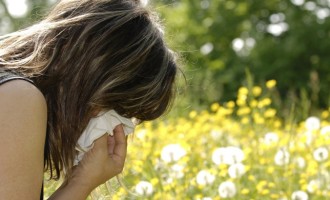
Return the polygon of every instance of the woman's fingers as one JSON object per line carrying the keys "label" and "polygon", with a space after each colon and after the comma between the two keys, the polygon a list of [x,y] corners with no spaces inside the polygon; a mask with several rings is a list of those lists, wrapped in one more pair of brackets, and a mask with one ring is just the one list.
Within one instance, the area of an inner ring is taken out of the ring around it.
{"label": "woman's fingers", "polygon": [[127,151],[127,142],[126,138],[122,125],[117,125],[114,130],[114,134],[113,139],[114,137],[115,145],[113,150],[113,154],[120,157],[125,159]]}
{"label": "woman's fingers", "polygon": [[108,138],[108,154],[112,155],[114,151],[115,144],[115,140],[114,137],[109,135]]}
{"label": "woman's fingers", "polygon": [[94,145],[93,149],[103,150],[107,150],[107,152],[109,155],[113,155],[118,156],[124,158],[126,157],[127,145],[127,143],[124,131],[122,125],[120,124],[121,125],[117,125],[113,131],[114,132],[113,136],[108,136],[108,134],[105,134],[96,140],[94,141]]}
{"label": "woman's fingers", "polygon": [[[123,168],[125,161],[127,150],[127,142],[125,134],[122,125],[120,124],[115,127],[113,131],[114,132],[113,136],[108,136],[110,135],[106,134],[94,141],[94,146],[91,153],[95,152],[94,153],[93,156],[96,160],[94,161],[98,162],[102,162],[102,160],[107,160],[107,166],[108,164],[110,174],[118,174]],[[94,157],[97,156],[98,158]]]}
{"label": "woman's fingers", "polygon": [[121,157],[126,157],[127,147],[127,142],[126,138],[122,125],[119,125],[115,127],[114,132],[114,137],[113,135],[115,142],[115,146],[114,151],[113,153]]}

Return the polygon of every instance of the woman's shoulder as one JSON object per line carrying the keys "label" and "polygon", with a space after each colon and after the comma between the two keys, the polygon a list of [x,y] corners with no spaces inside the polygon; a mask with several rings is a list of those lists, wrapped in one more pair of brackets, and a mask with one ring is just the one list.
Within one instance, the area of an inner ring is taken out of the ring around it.
{"label": "woman's shoulder", "polygon": [[29,82],[24,80],[17,79],[6,82],[0,85],[0,136],[1,140],[0,153],[0,160],[2,164],[0,166],[0,183],[2,186],[0,189],[0,196],[5,199],[35,199],[39,198],[43,172],[43,160],[44,156],[43,152],[44,148],[46,134],[47,120],[47,108],[45,99],[39,89]]}
{"label": "woman's shoulder", "polygon": [[11,105],[18,108],[21,107],[26,107],[30,106],[34,108],[40,108],[38,109],[43,110],[47,109],[46,102],[46,101],[43,95],[37,87],[30,82],[20,79],[14,79],[16,80],[12,80],[2,83],[4,84],[0,84],[0,108],[3,107],[11,106]]}
{"label": "woman's shoulder", "polygon": [[47,119],[47,104],[45,99],[43,95],[38,88],[29,82],[24,80],[16,79],[4,83],[0,85],[0,122],[1,126],[0,135],[5,126],[8,130],[6,131],[13,132],[26,132],[28,131],[32,133],[40,132],[40,134],[44,134],[42,130],[44,129]]}

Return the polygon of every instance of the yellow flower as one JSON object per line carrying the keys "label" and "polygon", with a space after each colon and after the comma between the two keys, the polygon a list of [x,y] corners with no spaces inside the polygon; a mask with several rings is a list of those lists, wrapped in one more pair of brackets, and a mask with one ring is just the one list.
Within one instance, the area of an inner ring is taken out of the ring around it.
{"label": "yellow flower", "polygon": [[250,190],[246,188],[244,188],[241,190],[241,194],[249,194]]}
{"label": "yellow flower", "polygon": [[240,98],[239,97],[236,101],[236,102],[238,106],[242,106],[246,105],[246,99]]}
{"label": "yellow flower", "polygon": [[259,162],[262,166],[263,165],[267,163],[267,160],[264,158],[259,158]]}
{"label": "yellow flower", "polygon": [[276,114],[276,110],[271,108],[270,108],[266,110],[264,114],[265,117],[267,118],[271,118],[275,116]]}
{"label": "yellow flower", "polygon": [[324,119],[329,117],[329,111],[324,111],[321,113],[321,117]]}
{"label": "yellow flower", "polygon": [[248,180],[253,181],[257,180],[256,179],[254,175],[249,175],[248,178]]}
{"label": "yellow flower", "polygon": [[306,185],[307,181],[306,179],[302,178],[299,180],[299,184],[302,185]]}
{"label": "yellow flower", "polygon": [[237,115],[240,115],[238,116],[249,114],[251,111],[252,110],[248,107],[242,107],[237,110]]}
{"label": "yellow flower", "polygon": [[258,184],[257,182],[256,188],[258,192],[258,193],[263,194],[264,192],[264,190],[266,190],[267,181],[263,180],[261,180]]}
{"label": "yellow flower", "polygon": [[275,120],[274,125],[275,128],[280,128],[282,126],[282,122],[279,120]]}
{"label": "yellow flower", "polygon": [[262,100],[264,105],[267,106],[271,104],[272,100],[270,98],[266,98]]}
{"label": "yellow flower", "polygon": [[247,95],[248,93],[248,89],[245,87],[240,87],[238,91],[238,94],[241,95]]}
{"label": "yellow flower", "polygon": [[257,97],[261,95],[260,94],[262,93],[262,91],[261,87],[257,86],[254,86],[252,89],[252,91],[253,95]]}
{"label": "yellow flower", "polygon": [[163,186],[164,191],[166,191],[166,192],[171,190],[172,188],[170,184],[166,185]]}
{"label": "yellow flower", "polygon": [[211,110],[215,112],[219,109],[220,105],[217,103],[213,103],[211,106]]}
{"label": "yellow flower", "polygon": [[241,123],[244,124],[248,124],[250,121],[251,120],[247,117],[243,117],[241,120]]}
{"label": "yellow flower", "polygon": [[235,106],[235,102],[234,101],[230,101],[226,103],[226,106],[229,108],[234,108]]}
{"label": "yellow flower", "polygon": [[266,195],[270,193],[270,190],[268,189],[264,189],[261,191],[260,192],[261,195]]}
{"label": "yellow flower", "polygon": [[150,181],[152,185],[157,185],[159,182],[158,178],[152,178]]}
{"label": "yellow flower", "polygon": [[221,171],[223,170],[227,170],[228,166],[225,164],[221,164],[218,166]]}
{"label": "yellow flower", "polygon": [[264,118],[261,117],[259,113],[254,113],[253,116],[254,122],[257,124],[264,124],[265,121]]}
{"label": "yellow flower", "polygon": [[276,186],[274,182],[269,182],[268,185],[269,188],[275,188],[275,186]]}
{"label": "yellow flower", "polygon": [[272,174],[273,174],[273,173],[275,170],[276,169],[272,166],[269,166],[267,169],[267,173]]}
{"label": "yellow flower", "polygon": [[196,111],[192,111],[189,113],[189,117],[192,119],[196,117],[197,116],[197,112]]}
{"label": "yellow flower", "polygon": [[253,108],[257,107],[258,103],[258,101],[256,100],[252,100],[250,103],[250,107]]}
{"label": "yellow flower", "polygon": [[263,180],[259,181],[258,185],[261,187],[263,187],[267,185],[267,181],[266,180]]}
{"label": "yellow flower", "polygon": [[275,81],[277,80],[270,80],[266,82],[266,86],[269,90],[270,89],[275,87],[277,82]]}

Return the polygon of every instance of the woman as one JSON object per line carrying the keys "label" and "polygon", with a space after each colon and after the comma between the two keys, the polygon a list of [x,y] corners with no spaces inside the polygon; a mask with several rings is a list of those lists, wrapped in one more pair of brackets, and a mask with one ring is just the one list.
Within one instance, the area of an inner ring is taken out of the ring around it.
{"label": "woman", "polygon": [[126,140],[121,124],[114,129],[114,137],[104,136],[95,141],[93,149],[88,152],[78,166],[73,168],[73,160],[76,154],[75,144],[91,118],[101,111],[113,109],[123,117],[136,118],[140,121],[158,119],[167,109],[172,99],[176,68],[173,54],[164,43],[162,31],[157,21],[157,17],[134,0],[61,0],[43,21],[26,29],[0,37],[0,79],[4,80],[0,86],[0,135],[1,139],[0,152],[0,199],[38,199],[42,188],[43,170],[48,171],[51,179],[57,179],[63,174],[65,183],[49,199],[85,199],[93,189],[122,171],[126,154]]}

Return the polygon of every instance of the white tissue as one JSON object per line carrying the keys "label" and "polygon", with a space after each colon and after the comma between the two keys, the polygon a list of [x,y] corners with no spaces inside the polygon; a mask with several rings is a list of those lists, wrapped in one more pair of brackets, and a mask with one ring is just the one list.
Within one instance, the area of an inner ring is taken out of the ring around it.
{"label": "white tissue", "polygon": [[86,128],[78,140],[76,147],[76,150],[78,150],[78,153],[74,161],[74,165],[77,165],[79,162],[83,157],[84,153],[91,149],[93,146],[94,141],[99,138],[105,134],[113,135],[113,131],[116,126],[120,124],[122,124],[124,132],[126,136],[131,133],[133,133],[135,126],[132,121],[131,119],[120,116],[116,111],[112,110],[106,112],[102,112],[96,117],[91,119],[88,124]]}

